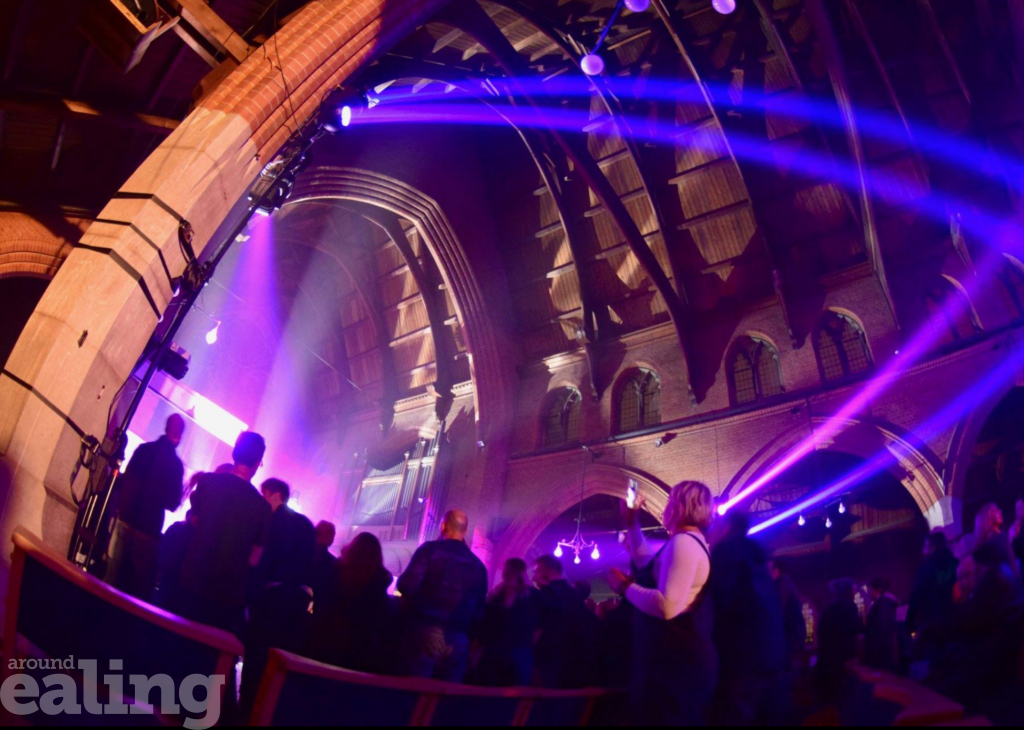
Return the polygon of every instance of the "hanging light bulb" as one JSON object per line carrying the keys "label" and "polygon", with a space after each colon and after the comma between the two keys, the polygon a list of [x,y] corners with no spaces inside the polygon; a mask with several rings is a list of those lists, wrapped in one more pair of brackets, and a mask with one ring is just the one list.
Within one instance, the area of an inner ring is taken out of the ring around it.
{"label": "hanging light bulb", "polygon": [[845,514],[847,510],[843,501],[840,501],[838,508],[838,511],[840,515],[841,515]]}
{"label": "hanging light bulb", "polygon": [[802,514],[801,513],[798,520],[798,525],[803,528],[806,524],[806,520]]}
{"label": "hanging light bulb", "polygon": [[592,552],[591,555],[592,560],[596,560],[595,561],[600,559],[600,553],[597,545],[595,544]]}
{"label": "hanging light bulb", "polygon": [[219,329],[221,323],[218,320],[215,325],[211,330],[207,332],[205,338],[208,345],[212,345],[216,343],[218,339],[218,335]]}
{"label": "hanging light bulb", "polygon": [[625,0],[625,4],[628,9],[635,13],[641,13],[647,11],[650,6],[650,0]]}
{"label": "hanging light bulb", "polygon": [[593,76],[599,75],[605,70],[605,63],[602,57],[595,53],[591,53],[584,56],[581,60],[581,68],[586,75]]}
{"label": "hanging light bulb", "polygon": [[736,8],[736,0],[712,0],[712,6],[717,12],[724,15],[728,15],[734,12]]}
{"label": "hanging light bulb", "polygon": [[563,555],[563,551],[561,545],[559,544],[556,548],[554,552],[554,556],[560,559]]}
{"label": "hanging light bulb", "polygon": [[577,554],[574,559],[574,564],[579,565],[581,562],[580,558]]}
{"label": "hanging light bulb", "polygon": [[830,517],[826,517],[826,520],[825,525],[827,529],[831,529],[833,525],[832,521],[831,521]]}

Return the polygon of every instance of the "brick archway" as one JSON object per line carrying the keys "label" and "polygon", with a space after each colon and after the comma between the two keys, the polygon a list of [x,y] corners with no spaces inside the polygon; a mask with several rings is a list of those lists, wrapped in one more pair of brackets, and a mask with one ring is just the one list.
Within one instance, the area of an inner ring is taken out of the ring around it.
{"label": "brick archway", "polygon": [[130,373],[172,295],[169,275],[178,275],[185,266],[176,241],[179,218],[189,219],[196,233],[194,246],[202,252],[259,172],[301,122],[314,112],[327,91],[351,76],[446,4],[445,0],[336,0],[310,2],[267,44],[234,70],[186,119],[139,168],[98,216],[106,222],[92,224],[67,258],[27,326],[0,379],[0,506],[0,591],[6,591],[7,547],[13,529],[20,525],[42,536],[47,543],[63,549],[69,539],[75,509],[69,498],[68,478],[78,453],[81,433],[103,433],[112,397]]}
{"label": "brick archway", "polygon": [[493,572],[500,572],[501,567],[508,558],[522,557],[548,526],[564,512],[590,497],[598,495],[624,497],[630,479],[635,479],[639,486],[639,494],[645,503],[647,511],[660,520],[668,501],[670,487],[656,478],[639,471],[623,467],[595,464],[589,464],[587,469],[585,482],[581,491],[579,477],[571,476],[545,488],[528,508],[520,512],[507,529],[494,552],[491,567]]}
{"label": "brick archway", "polygon": [[0,279],[21,276],[52,279],[81,236],[85,221],[69,220],[63,221],[64,233],[57,233],[34,216],[27,213],[13,211],[0,213]]}
{"label": "brick archway", "polygon": [[[887,424],[850,420],[838,434],[822,448],[855,456],[867,461],[878,455],[881,450],[888,450],[897,462],[887,468],[888,472],[905,487],[932,528],[947,526],[949,520],[943,509],[946,492],[941,474],[941,465],[937,457],[929,451],[926,445],[916,443]],[[769,442],[737,472],[723,492],[722,498],[738,492],[780,461],[808,436],[808,425],[802,425],[780,434]],[[816,417],[811,424],[816,427],[828,421],[826,417]]]}

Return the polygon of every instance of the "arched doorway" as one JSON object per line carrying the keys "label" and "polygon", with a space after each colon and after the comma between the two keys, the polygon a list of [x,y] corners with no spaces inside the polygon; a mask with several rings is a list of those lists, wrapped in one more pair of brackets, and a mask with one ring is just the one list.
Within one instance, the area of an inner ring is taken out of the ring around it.
{"label": "arched doorway", "polygon": [[[519,495],[506,495],[506,508],[515,509],[509,526],[505,530],[492,556],[492,570],[498,570],[507,558],[524,557],[542,537],[546,531],[564,515],[578,509],[580,503],[599,495],[609,497],[612,501],[624,498],[631,479],[637,483],[639,495],[646,510],[653,519],[659,522],[667,503],[670,487],[659,480],[642,472],[610,465],[588,464],[585,474],[570,474],[545,485],[543,489],[532,490],[527,502],[521,501]],[[566,537],[572,537],[576,525]]]}
{"label": "arched doorway", "polygon": [[[784,563],[804,597],[819,611],[830,603],[829,582],[841,578],[852,578],[859,587],[877,577],[888,579],[896,596],[907,601],[928,526],[914,499],[892,473],[882,470],[821,502],[812,505],[756,535],[769,551]],[[834,450],[822,450],[809,454],[751,500],[750,508],[755,526],[806,502],[830,485],[837,484],[866,463],[862,457]]]}
{"label": "arched doorway", "polygon": [[[584,581],[591,585],[593,599],[598,602],[613,596],[606,579],[609,568],[615,567],[628,573],[630,559],[621,537],[623,528],[619,509],[621,497],[601,494],[589,497],[582,502],[567,509],[552,522],[522,556],[531,567],[540,555],[553,553],[560,542],[568,542],[574,537],[580,517],[580,535],[582,539],[597,546],[599,556],[595,559],[590,548],[582,550],[579,555],[580,562],[576,564],[574,552],[564,547],[560,557],[569,583]],[[667,535],[658,519],[645,510],[640,515],[642,530],[653,539],[665,539]]]}
{"label": "arched doorway", "polygon": [[1013,388],[1003,396],[985,420],[974,444],[967,468],[962,498],[963,532],[968,533],[973,530],[974,520],[981,507],[987,503],[994,502],[1002,509],[1007,519],[1012,519],[1015,503],[1024,497],[1024,387]]}

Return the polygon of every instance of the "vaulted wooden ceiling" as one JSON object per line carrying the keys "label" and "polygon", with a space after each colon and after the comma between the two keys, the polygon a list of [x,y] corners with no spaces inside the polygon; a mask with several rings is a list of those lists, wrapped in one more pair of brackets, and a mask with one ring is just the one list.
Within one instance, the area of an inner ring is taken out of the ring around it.
{"label": "vaulted wooden ceiling", "polygon": [[[921,314],[919,290],[950,250],[980,243],[955,239],[957,207],[1001,199],[1008,210],[1019,203],[998,173],[967,175],[934,156],[919,140],[931,128],[1019,156],[1024,148],[1024,46],[1012,30],[1024,21],[1024,0],[742,0],[732,16],[718,15],[707,0],[655,0],[647,13],[622,12],[611,28],[604,51],[606,73],[586,83],[578,65],[613,12],[615,0],[456,0],[370,67],[354,83],[389,94],[465,92],[486,102],[562,110],[580,122],[572,129],[519,129],[521,145],[487,144],[488,131],[471,134],[489,171],[489,195],[515,311],[523,361],[579,350],[586,352],[596,373],[603,343],[656,325],[673,324],[687,370],[716,368],[722,352],[703,357],[711,331],[731,328],[743,312],[763,306],[783,318],[797,343],[805,337],[820,310],[819,294],[842,276],[878,276],[896,318],[909,328]],[[0,142],[0,207],[94,215],[151,149],[186,113],[211,63],[171,32],[159,37],[136,68],[124,75],[79,34],[80,0],[15,0],[0,6]],[[303,204],[281,213],[282,236],[344,252],[341,272],[351,280],[341,313],[344,371],[367,405],[421,392],[447,367],[449,384],[469,378],[453,307],[430,256],[408,222],[363,208]],[[209,6],[252,49],[302,1],[216,0]],[[913,203],[938,194],[953,200],[949,224],[922,216]],[[430,327],[423,282],[442,294],[443,327]],[[883,143],[863,135],[863,123],[875,118],[894,130]],[[584,94],[545,93],[572,78]],[[868,194],[863,180],[890,180],[882,193]],[[228,66],[234,61],[226,51],[212,60]],[[439,337],[447,355],[438,363]]]}

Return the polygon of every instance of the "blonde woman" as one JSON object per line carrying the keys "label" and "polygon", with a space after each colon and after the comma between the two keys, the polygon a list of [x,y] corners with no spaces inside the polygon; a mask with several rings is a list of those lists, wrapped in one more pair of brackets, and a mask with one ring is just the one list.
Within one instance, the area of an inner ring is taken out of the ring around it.
{"label": "blonde woman", "polygon": [[706,724],[710,704],[717,679],[718,661],[712,638],[713,610],[710,595],[711,560],[706,536],[711,526],[715,508],[710,489],[699,482],[682,482],[674,487],[664,512],[663,523],[670,535],[669,541],[656,553],[643,536],[638,517],[640,504],[634,509],[622,508],[628,531],[627,545],[633,562],[632,578],[613,568],[609,577],[611,587],[635,607],[633,632],[632,697],[635,724],[646,726],[697,726]]}

